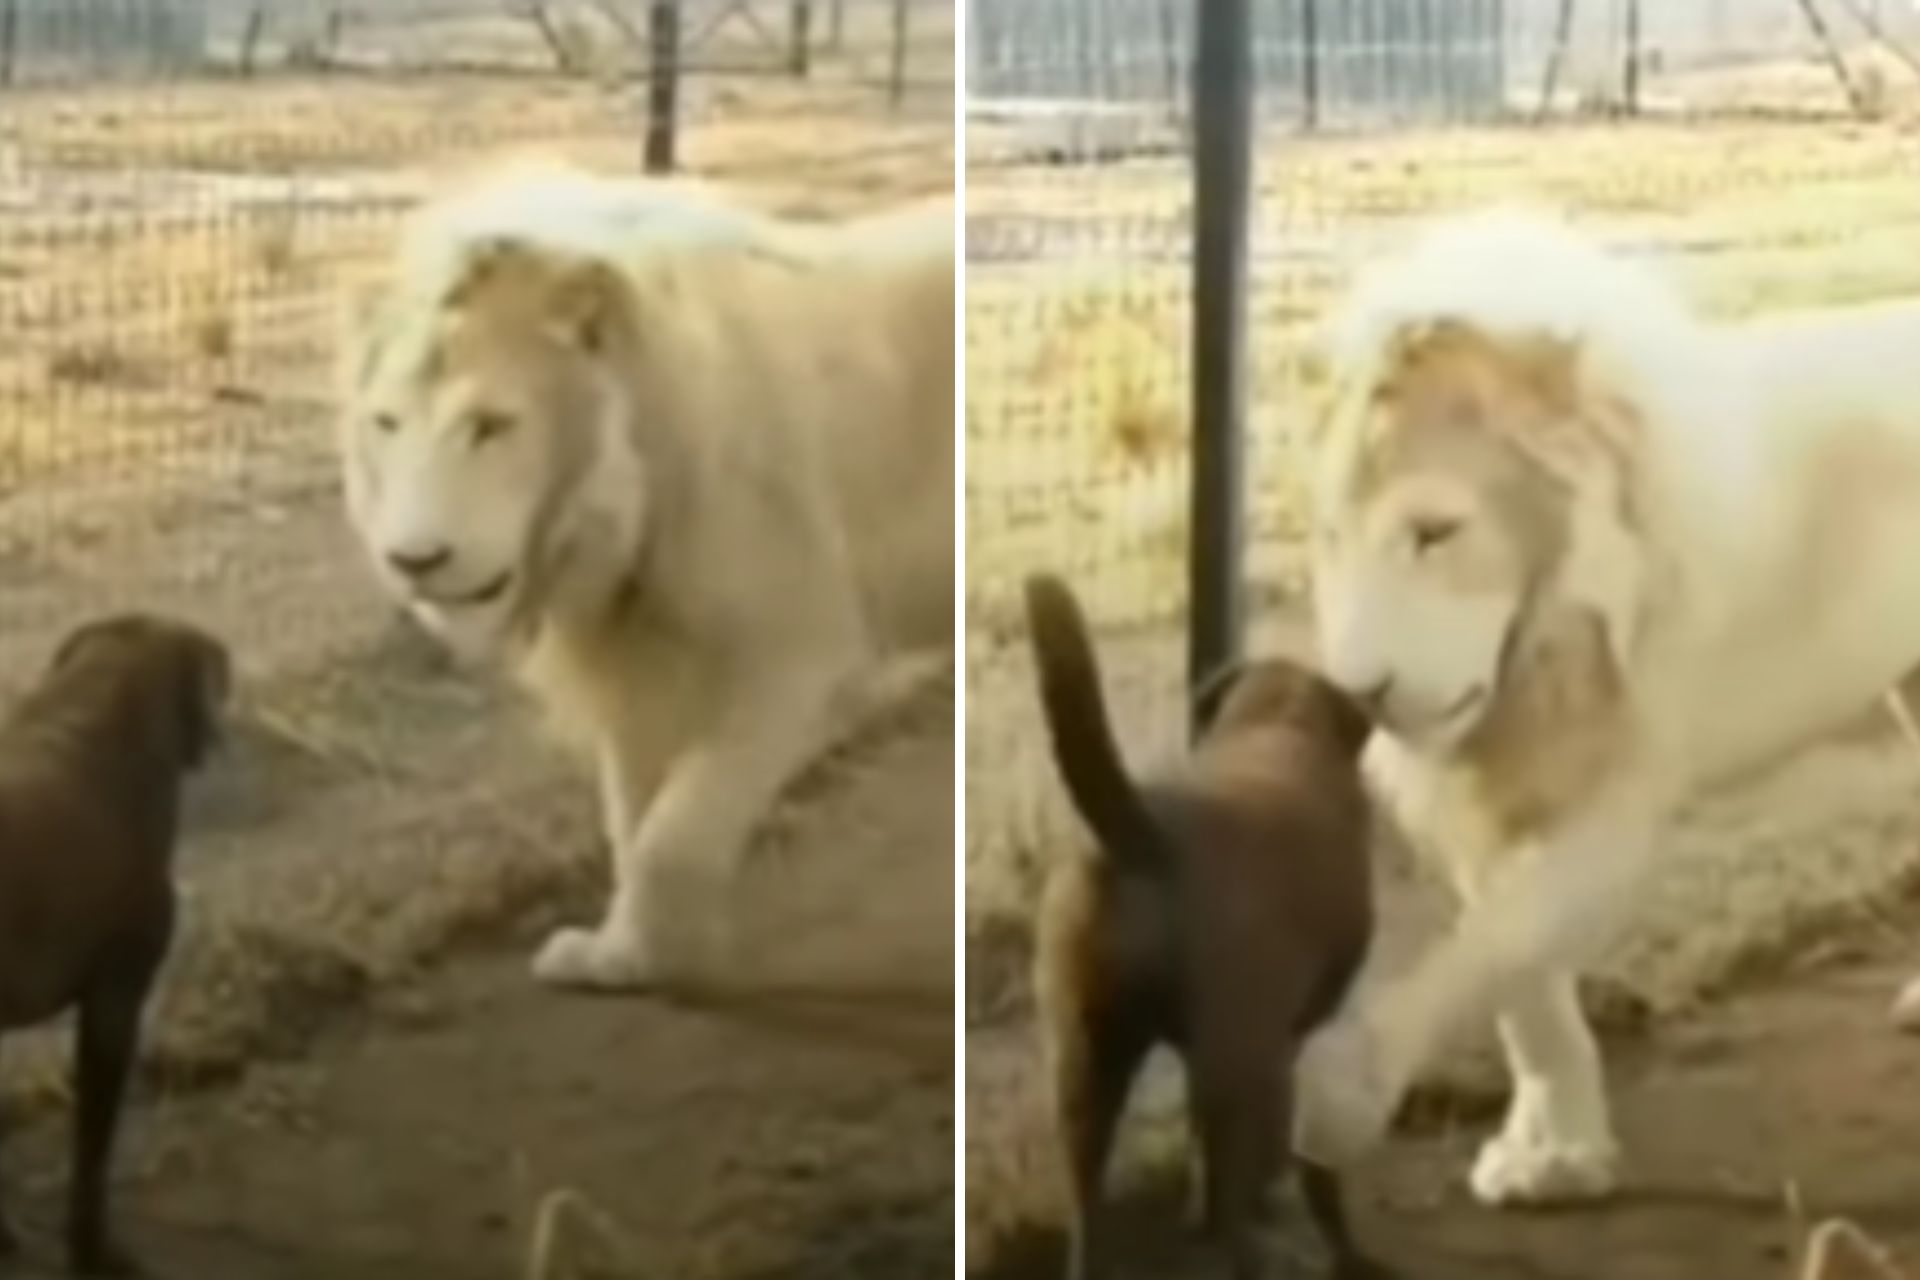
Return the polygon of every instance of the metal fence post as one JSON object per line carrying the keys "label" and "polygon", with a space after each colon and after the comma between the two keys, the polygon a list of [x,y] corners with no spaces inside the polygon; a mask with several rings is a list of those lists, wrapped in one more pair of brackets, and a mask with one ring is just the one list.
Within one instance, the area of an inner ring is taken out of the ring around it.
{"label": "metal fence post", "polygon": [[904,102],[906,87],[907,49],[909,37],[909,21],[908,0],[893,0],[892,13],[892,37],[889,98],[891,106],[897,110]]}
{"label": "metal fence post", "polygon": [[675,167],[679,65],[679,6],[677,0],[651,0],[648,35],[650,55],[648,91],[648,115],[644,162],[646,171],[652,174],[670,173]]}
{"label": "metal fence post", "polygon": [[1316,130],[1320,122],[1320,43],[1318,15],[1318,0],[1301,0],[1300,26],[1303,55],[1302,67],[1303,121],[1306,131]]}
{"label": "metal fence post", "polygon": [[[1188,677],[1194,692],[1239,655],[1242,625],[1242,463],[1246,389],[1247,258],[1252,191],[1253,43],[1249,0],[1206,0],[1197,6],[1196,63],[1192,79],[1194,155],[1194,221],[1192,367],[1193,436],[1190,497]],[[1195,699],[1191,714],[1194,729],[1211,716],[1212,708]]]}
{"label": "metal fence post", "polygon": [[0,86],[11,86],[14,80],[18,37],[18,0],[3,0],[3,5],[0,9]]}
{"label": "metal fence post", "polygon": [[1641,8],[1639,0],[1628,0],[1626,12],[1626,46],[1623,73],[1623,105],[1627,116],[1638,116],[1640,107],[1641,51]]}
{"label": "metal fence post", "polygon": [[790,13],[789,73],[796,78],[807,78],[810,68],[810,46],[812,19],[812,5],[810,0],[793,0]]}

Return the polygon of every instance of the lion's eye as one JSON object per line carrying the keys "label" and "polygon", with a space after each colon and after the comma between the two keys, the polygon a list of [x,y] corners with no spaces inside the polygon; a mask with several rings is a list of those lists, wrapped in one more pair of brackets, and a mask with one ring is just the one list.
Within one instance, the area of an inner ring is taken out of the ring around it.
{"label": "lion's eye", "polygon": [[472,444],[477,447],[502,436],[512,429],[515,421],[508,415],[488,412],[476,414],[471,422]]}
{"label": "lion's eye", "polygon": [[387,413],[381,413],[375,415],[372,421],[375,430],[381,434],[394,434],[398,429],[399,425],[398,420],[394,415]]}
{"label": "lion's eye", "polygon": [[1460,531],[1461,521],[1450,517],[1426,517],[1414,520],[1411,526],[1411,534],[1414,551],[1418,554],[1423,554],[1439,547],[1451,540]]}

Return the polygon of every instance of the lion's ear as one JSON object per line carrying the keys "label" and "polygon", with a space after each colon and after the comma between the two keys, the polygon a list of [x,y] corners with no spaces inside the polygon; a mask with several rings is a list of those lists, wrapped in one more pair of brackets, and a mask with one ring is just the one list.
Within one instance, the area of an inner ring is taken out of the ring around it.
{"label": "lion's ear", "polygon": [[511,296],[534,308],[544,321],[560,329],[570,342],[589,352],[599,353],[607,344],[622,306],[624,284],[616,267],[594,256],[544,248],[517,237],[501,236],[475,240],[464,252],[443,297],[443,306],[450,311],[470,310],[486,294]]}
{"label": "lion's ear", "polygon": [[547,300],[549,319],[564,331],[575,344],[588,353],[598,354],[608,346],[624,312],[627,287],[616,267],[600,260],[584,258],[566,265],[557,278]]}
{"label": "lion's ear", "polygon": [[1508,340],[1502,344],[1508,365],[1543,403],[1556,411],[1571,412],[1578,408],[1581,398],[1581,368],[1583,351],[1577,340],[1551,335],[1530,335],[1524,338]]}

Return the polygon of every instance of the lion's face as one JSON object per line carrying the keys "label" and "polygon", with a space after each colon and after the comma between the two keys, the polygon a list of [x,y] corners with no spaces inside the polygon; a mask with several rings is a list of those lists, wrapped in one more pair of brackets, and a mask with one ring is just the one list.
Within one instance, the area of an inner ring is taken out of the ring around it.
{"label": "lion's face", "polygon": [[1496,426],[1525,428],[1525,416],[1553,412],[1547,399],[1488,347],[1464,341],[1437,341],[1395,363],[1388,374],[1344,403],[1318,479],[1314,568],[1318,640],[1328,676],[1367,707],[1382,726],[1414,746],[1444,751],[1465,739],[1485,718],[1501,693],[1502,673],[1529,600],[1565,542],[1564,494],[1550,475],[1522,454]]}
{"label": "lion's face", "polygon": [[628,410],[620,381],[607,367],[606,317],[593,310],[606,300],[589,292],[614,286],[595,268],[577,279],[553,260],[516,243],[479,245],[454,285],[430,308],[368,327],[342,425],[347,493],[355,524],[385,587],[436,632],[465,650],[492,650],[545,604],[556,577],[584,549],[599,557],[628,553],[638,541],[644,494],[622,425]]}

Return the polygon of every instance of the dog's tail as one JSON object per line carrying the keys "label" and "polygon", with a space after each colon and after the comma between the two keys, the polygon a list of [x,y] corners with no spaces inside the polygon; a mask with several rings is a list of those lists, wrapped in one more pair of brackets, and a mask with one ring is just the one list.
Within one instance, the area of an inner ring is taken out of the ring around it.
{"label": "dog's tail", "polygon": [[1026,607],[1041,696],[1056,761],[1070,798],[1109,856],[1123,861],[1149,857],[1161,847],[1161,833],[1123,764],[1113,736],[1101,690],[1099,668],[1083,613],[1069,587],[1058,577],[1040,573],[1026,582]]}

